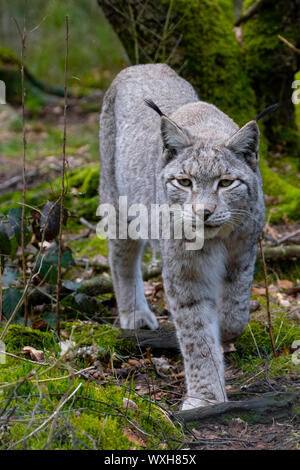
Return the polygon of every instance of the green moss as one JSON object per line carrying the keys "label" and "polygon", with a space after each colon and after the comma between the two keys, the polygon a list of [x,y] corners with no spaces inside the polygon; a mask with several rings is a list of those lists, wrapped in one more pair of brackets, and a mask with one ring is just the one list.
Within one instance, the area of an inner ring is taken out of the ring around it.
{"label": "green moss", "polygon": [[264,194],[275,197],[270,206],[269,214],[271,222],[281,222],[284,216],[291,220],[300,220],[300,190],[288,183],[276,173],[269,168],[263,158],[260,163],[260,167],[263,179]]}
{"label": "green moss", "polygon": [[92,257],[100,254],[107,257],[108,252],[107,241],[99,238],[97,236],[90,239],[80,240],[70,243],[70,245],[76,252],[79,257],[85,256]]}
{"label": "green moss", "polygon": [[[245,331],[236,342],[235,345],[238,355],[243,358],[248,357],[257,357],[259,354],[263,357],[267,357],[272,351],[271,343],[267,324],[256,321],[250,321]],[[296,340],[300,338],[300,326],[297,326],[283,316],[280,316],[273,321],[273,333],[278,351],[284,351],[290,348],[291,344]]]}
{"label": "green moss", "polygon": [[[163,443],[169,449],[178,447],[183,438],[179,430],[167,420],[158,407],[146,399],[138,397],[130,387],[110,385],[101,386],[93,382],[85,382],[77,378],[58,380],[50,380],[62,376],[61,366],[50,369],[36,366],[9,358],[8,364],[0,366],[0,384],[12,383],[11,387],[5,387],[1,396],[1,406],[8,406],[7,411],[13,410],[13,422],[9,423],[9,431],[2,438],[0,442],[0,449],[5,449],[23,438],[36,428],[55,411],[62,397],[67,397],[78,385],[82,385],[73,398],[66,403],[56,421],[53,436],[49,445],[49,449],[99,449],[128,450],[134,446],[138,449],[143,447],[140,442],[135,443],[128,439],[125,428],[137,433],[134,423],[143,432],[141,435],[147,449],[160,449]],[[45,427],[27,440],[27,448],[31,450],[43,449],[49,437],[49,427]],[[129,398],[137,404],[137,410],[124,409],[123,404],[123,398]],[[36,381],[37,377],[32,374],[35,369],[39,380],[46,380],[37,387]],[[16,386],[15,382],[24,377],[23,384]],[[33,410],[35,410],[35,418],[31,420]],[[18,444],[15,448],[22,449],[22,444]],[[68,427],[64,418],[68,418]],[[31,371],[32,377],[28,377]]]}
{"label": "green moss", "polygon": [[119,329],[112,326],[106,325],[89,324],[76,322],[62,322],[61,328],[65,329],[67,332],[72,333],[72,338],[76,343],[80,343],[80,346],[88,346],[93,344],[97,344],[102,349],[109,352],[116,352],[122,354],[134,354],[138,352],[135,342],[128,339],[121,338]]}
{"label": "green moss", "polygon": [[4,339],[7,352],[20,352],[24,346],[31,346],[36,349],[45,350],[53,349],[56,343],[56,339],[54,334],[46,332],[43,332],[19,325],[10,325]]}
{"label": "green moss", "polygon": [[181,74],[190,81],[198,90],[200,98],[217,106],[235,120],[239,125],[243,125],[249,120],[256,116],[254,105],[255,103],[254,94],[249,84],[248,78],[241,59],[241,52],[240,47],[234,36],[233,27],[233,9],[232,2],[228,0],[213,1],[209,0],[176,0],[174,9],[178,18],[183,20],[178,28],[178,35],[183,32],[183,38],[179,48],[186,63]]}

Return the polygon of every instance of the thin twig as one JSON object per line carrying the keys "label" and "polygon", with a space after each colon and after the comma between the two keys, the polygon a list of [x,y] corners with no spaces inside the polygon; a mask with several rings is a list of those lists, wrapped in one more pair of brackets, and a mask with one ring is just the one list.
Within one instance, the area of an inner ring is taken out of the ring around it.
{"label": "thin twig", "polygon": [[273,333],[272,323],[270,309],[270,302],[268,286],[267,275],[267,271],[264,253],[262,246],[262,240],[260,236],[259,240],[259,244],[260,250],[263,266],[264,277],[265,285],[267,309],[268,323],[269,333],[274,357],[278,356],[275,345]]}
{"label": "thin twig", "polygon": [[61,175],[62,184],[61,189],[60,212],[59,234],[58,237],[59,246],[58,255],[58,275],[57,282],[56,305],[56,330],[59,337],[60,330],[59,303],[61,287],[61,271],[62,249],[62,233],[64,213],[65,186],[65,178],[66,156],[66,124],[67,102],[68,68],[69,37],[69,25],[68,16],[66,16],[66,37],[65,39],[66,43],[65,64],[65,73],[64,96],[64,123],[63,146],[62,177]]}
{"label": "thin twig", "polygon": [[54,413],[51,414],[49,418],[44,421],[39,427],[34,430],[29,434],[20,440],[16,442],[11,446],[7,449],[10,450],[15,447],[19,444],[25,441],[37,433],[47,425],[52,419],[56,417],[60,410],[65,404],[66,402],[74,396],[82,385],[82,383],[80,383],[73,392],[62,401],[61,402],[54,412]]}
{"label": "thin twig", "polygon": [[278,35],[278,38],[287,45],[290,49],[294,51],[295,53],[300,54],[300,49],[296,48],[295,46],[282,36],[280,35]]}

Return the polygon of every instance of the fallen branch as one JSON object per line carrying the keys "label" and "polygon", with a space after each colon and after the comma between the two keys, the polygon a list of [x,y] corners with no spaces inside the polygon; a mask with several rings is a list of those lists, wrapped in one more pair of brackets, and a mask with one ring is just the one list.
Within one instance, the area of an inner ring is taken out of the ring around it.
{"label": "fallen branch", "polygon": [[284,246],[277,246],[273,247],[267,246],[263,247],[263,251],[266,259],[274,261],[277,260],[283,260],[293,258],[300,258],[300,245],[286,245]]}
{"label": "fallen branch", "polygon": [[175,421],[180,421],[186,423],[191,423],[194,428],[200,425],[208,422],[211,424],[228,424],[231,419],[235,417],[242,417],[242,419],[247,421],[247,417],[251,423],[268,423],[281,419],[289,419],[293,418],[299,414],[298,408],[300,403],[300,394],[285,392],[277,392],[273,393],[268,393],[256,398],[243,401],[234,401],[226,402],[210,406],[177,412],[170,417]]}
{"label": "fallen branch", "polygon": [[[110,276],[99,275],[88,280],[83,281],[78,291],[79,292],[93,297],[99,295],[109,293],[113,293],[113,284]],[[286,246],[277,246],[273,247],[267,246],[263,247],[264,255],[267,260],[278,261],[293,258],[300,258],[300,245],[288,245]],[[32,305],[37,305],[45,303],[50,303],[50,297],[55,295],[55,287],[50,285],[37,289],[34,288],[29,295],[29,303]],[[80,266],[86,267],[87,263],[91,267],[96,269],[101,272],[109,270],[109,266],[107,261],[97,261],[83,258],[76,260],[76,264]],[[150,279],[161,275],[161,266],[149,264],[142,266],[143,279],[146,281]],[[70,290],[62,286],[60,295],[60,299],[64,298],[66,295],[70,294]],[[261,259],[259,252],[258,254],[258,259]]]}
{"label": "fallen branch", "polygon": [[157,330],[142,330],[144,329],[133,331],[135,330],[122,330],[120,337],[125,339],[129,339],[136,342],[143,349],[151,348],[152,351],[157,350],[166,350],[179,351],[179,344],[176,336],[174,324],[170,323],[165,323]]}

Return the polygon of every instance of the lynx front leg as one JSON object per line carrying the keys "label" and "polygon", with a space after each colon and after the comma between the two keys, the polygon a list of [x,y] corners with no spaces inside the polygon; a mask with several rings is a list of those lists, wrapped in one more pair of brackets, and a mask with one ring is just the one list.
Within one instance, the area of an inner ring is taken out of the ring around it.
{"label": "lynx front leg", "polygon": [[165,288],[176,329],[177,335],[184,360],[185,373],[187,392],[186,398],[183,404],[183,410],[201,406],[205,406],[219,402],[227,401],[224,381],[224,374],[223,357],[221,351],[219,333],[219,324],[217,304],[212,292],[201,296],[201,285],[196,281],[175,282],[165,279]]}
{"label": "lynx front leg", "polygon": [[109,260],[120,318],[121,327],[127,329],[137,329],[147,325],[151,329],[155,329],[159,326],[157,320],[153,312],[149,308],[144,292],[144,288],[141,269],[141,258],[143,250],[143,242],[128,239],[126,240],[109,240]]}
{"label": "lynx front leg", "polygon": [[251,285],[252,286],[254,266],[256,257],[256,246],[249,252],[244,253],[243,258],[237,261],[229,263],[228,265],[223,287],[223,298],[220,307],[220,326],[221,338],[223,343],[228,343],[233,341],[243,333],[249,321],[250,311]]}

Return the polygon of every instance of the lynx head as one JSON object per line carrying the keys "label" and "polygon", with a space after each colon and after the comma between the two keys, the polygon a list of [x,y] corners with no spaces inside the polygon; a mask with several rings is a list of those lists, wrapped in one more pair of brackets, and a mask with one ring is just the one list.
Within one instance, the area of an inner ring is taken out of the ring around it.
{"label": "lynx head", "polygon": [[[254,219],[252,213],[258,198],[258,190],[261,183],[258,167],[259,129],[255,120],[249,122],[240,129],[227,117],[232,124],[222,138],[222,133],[218,132],[218,125],[209,127],[202,133],[201,126],[185,126],[164,115],[153,102],[146,103],[158,112],[161,118],[161,135],[163,146],[161,173],[161,180],[165,193],[167,204],[192,204],[192,216],[195,220],[201,216],[204,220],[205,238],[225,237],[237,227],[250,219]],[[202,214],[197,213],[197,204],[202,206]]]}

